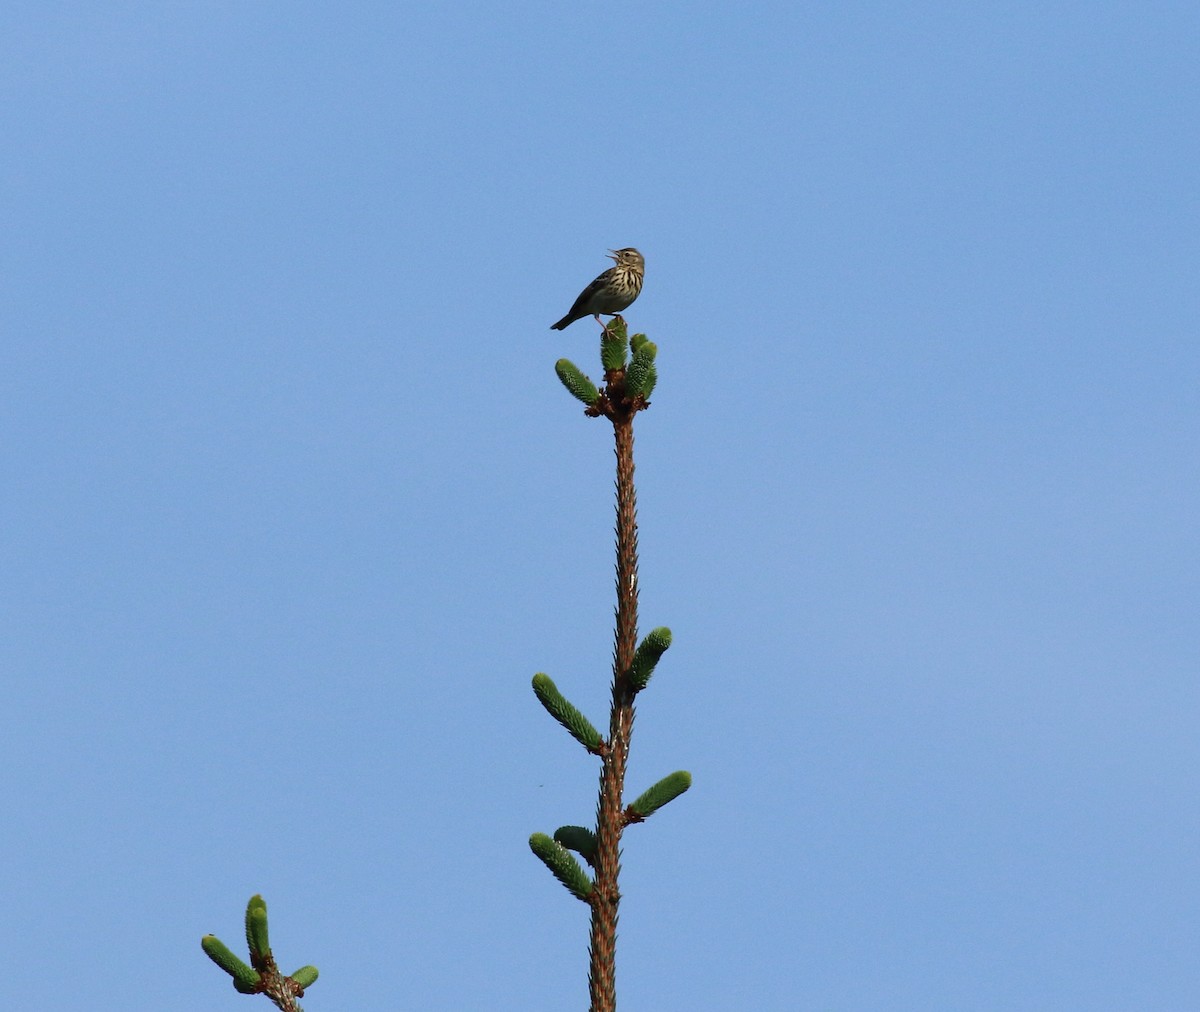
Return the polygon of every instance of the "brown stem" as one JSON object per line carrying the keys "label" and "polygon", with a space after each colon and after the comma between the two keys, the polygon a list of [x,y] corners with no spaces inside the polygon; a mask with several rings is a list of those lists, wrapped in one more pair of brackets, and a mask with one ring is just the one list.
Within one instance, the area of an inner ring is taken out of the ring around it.
{"label": "brown stem", "polygon": [[304,993],[293,980],[280,972],[271,953],[257,954],[251,952],[251,963],[261,976],[260,991],[272,1001],[281,1012],[303,1012],[298,1002],[298,997]]}
{"label": "brown stem", "polygon": [[610,730],[602,764],[597,815],[597,844],[591,920],[589,986],[592,1012],[616,1012],[615,947],[619,900],[620,840],[624,824],[622,797],[634,715],[634,692],[628,678],[636,648],[637,626],[637,534],[633,452],[633,410],[617,410],[609,414],[614,426],[617,458],[616,563],[617,600]]}

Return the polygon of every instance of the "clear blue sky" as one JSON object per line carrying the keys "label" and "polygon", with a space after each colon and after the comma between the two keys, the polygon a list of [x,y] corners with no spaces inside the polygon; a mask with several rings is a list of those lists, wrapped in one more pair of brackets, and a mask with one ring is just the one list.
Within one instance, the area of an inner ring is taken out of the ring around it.
{"label": "clear blue sky", "polygon": [[542,669],[597,723],[604,723],[613,607],[611,431],[583,416],[552,373],[562,355],[598,373],[595,324],[548,330],[616,246],[637,245],[648,260],[645,291],[627,318],[659,343],[660,387],[637,427],[643,626],[670,625],[677,640],[639,706],[629,788],[688,768],[693,791],[626,836],[618,979],[622,1010],[1179,1010],[1200,1008],[1200,533],[1200,130],[1200,16],[1194,3],[763,4],[17,3],[0,32],[0,280],[4,734],[0,1007],[11,1009],[219,1010],[251,1007],[199,952],[206,931],[237,943],[246,898],[264,893],[281,962],[322,969],[306,1010],[583,1008],[587,914],[529,854],[528,834],[592,818],[597,766],[536,705],[529,678]]}

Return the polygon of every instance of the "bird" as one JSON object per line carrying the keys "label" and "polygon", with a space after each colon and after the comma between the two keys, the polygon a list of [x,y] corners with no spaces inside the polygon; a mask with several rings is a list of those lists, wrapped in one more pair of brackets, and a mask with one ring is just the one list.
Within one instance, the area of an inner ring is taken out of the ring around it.
{"label": "bird", "polygon": [[625,309],[636,300],[642,287],[644,275],[644,258],[638,250],[632,247],[618,250],[610,250],[608,255],[614,262],[614,266],[604,271],[582,291],[567,314],[550,328],[556,330],[563,330],[572,323],[588,315],[593,315],[599,323],[601,314],[614,315]]}

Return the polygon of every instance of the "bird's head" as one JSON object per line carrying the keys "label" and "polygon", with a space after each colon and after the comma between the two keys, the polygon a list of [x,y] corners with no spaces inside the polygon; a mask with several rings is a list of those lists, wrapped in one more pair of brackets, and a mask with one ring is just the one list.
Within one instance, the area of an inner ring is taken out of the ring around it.
{"label": "bird's head", "polygon": [[618,250],[610,250],[608,256],[618,265],[644,267],[644,259],[641,253],[635,248],[625,248]]}

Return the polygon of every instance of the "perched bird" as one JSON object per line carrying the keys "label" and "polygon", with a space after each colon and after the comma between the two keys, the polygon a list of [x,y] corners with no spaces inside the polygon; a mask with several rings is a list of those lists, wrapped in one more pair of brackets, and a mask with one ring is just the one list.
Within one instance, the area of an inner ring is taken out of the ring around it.
{"label": "perched bird", "polygon": [[567,314],[550,328],[557,330],[563,330],[572,323],[588,315],[593,315],[599,323],[601,314],[614,315],[625,309],[635,301],[642,287],[644,274],[644,259],[638,250],[631,247],[608,252],[615,265],[603,272],[583,290]]}

